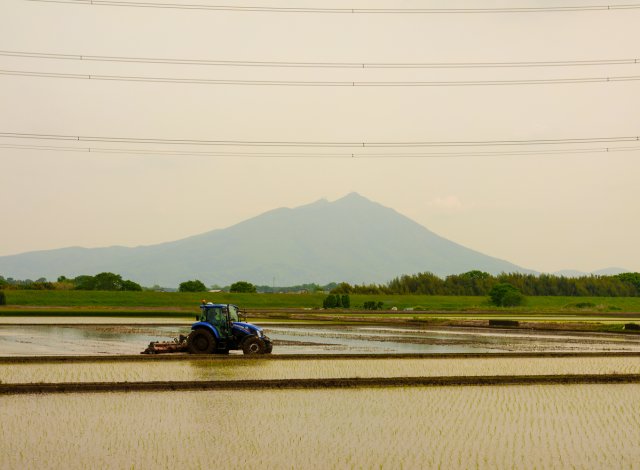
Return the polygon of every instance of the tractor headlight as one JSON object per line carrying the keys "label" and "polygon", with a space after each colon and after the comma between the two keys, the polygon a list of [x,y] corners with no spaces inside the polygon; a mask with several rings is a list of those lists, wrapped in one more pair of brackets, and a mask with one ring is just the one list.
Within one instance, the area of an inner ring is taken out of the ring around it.
{"label": "tractor headlight", "polygon": [[263,331],[261,330],[256,330],[256,336],[261,337],[265,336],[264,335]]}

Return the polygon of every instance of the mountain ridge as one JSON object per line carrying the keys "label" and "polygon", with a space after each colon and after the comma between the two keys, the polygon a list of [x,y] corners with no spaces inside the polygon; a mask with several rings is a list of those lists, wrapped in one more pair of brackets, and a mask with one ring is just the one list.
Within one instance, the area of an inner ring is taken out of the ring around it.
{"label": "mountain ridge", "polygon": [[581,277],[594,275],[597,276],[604,276],[615,275],[623,273],[630,272],[630,270],[624,268],[616,267],[608,267],[588,272],[578,271],[580,270],[567,269],[553,272],[553,275],[568,277]]}
{"label": "mountain ridge", "polygon": [[0,258],[0,274],[6,277],[56,279],[60,274],[69,277],[106,271],[115,272],[144,285],[176,286],[183,281],[197,278],[208,284],[226,285],[240,279],[260,284],[271,284],[274,278],[279,285],[293,285],[308,282],[327,283],[333,281],[345,281],[353,283],[382,283],[400,275],[428,271],[441,276],[478,269],[495,274],[502,272],[532,272],[507,261],[486,255],[446,239],[393,209],[371,201],[355,192],[332,202],[322,199],[294,208],[276,208],[230,226],[163,243],[133,247],[117,246],[94,248],[72,247],[35,251]]}

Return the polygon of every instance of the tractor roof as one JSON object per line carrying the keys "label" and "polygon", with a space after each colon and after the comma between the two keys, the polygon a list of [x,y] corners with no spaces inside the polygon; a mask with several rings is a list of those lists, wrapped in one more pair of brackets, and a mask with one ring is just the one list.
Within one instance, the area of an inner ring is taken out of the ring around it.
{"label": "tractor roof", "polygon": [[231,304],[216,304],[209,302],[208,302],[200,305],[200,308],[221,308],[228,307],[228,305],[233,305]]}

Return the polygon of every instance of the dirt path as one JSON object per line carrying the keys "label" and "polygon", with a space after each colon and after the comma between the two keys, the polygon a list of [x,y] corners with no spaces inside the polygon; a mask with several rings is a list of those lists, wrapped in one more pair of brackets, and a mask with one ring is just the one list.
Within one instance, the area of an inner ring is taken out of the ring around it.
{"label": "dirt path", "polygon": [[640,352],[626,352],[622,351],[606,352],[529,352],[519,353],[515,352],[493,353],[456,353],[392,354],[294,354],[246,356],[242,355],[194,355],[182,353],[159,355],[129,355],[107,356],[103,355],[85,356],[8,356],[0,357],[0,364],[75,363],[106,362],[157,361],[251,361],[286,360],[339,360],[372,359],[444,359],[457,358],[461,359],[476,358],[565,358],[572,357],[576,358],[585,357],[636,357],[640,358]]}
{"label": "dirt path", "polygon": [[590,374],[586,375],[547,375],[525,376],[423,377],[313,379],[256,380],[236,381],[191,381],[169,382],[128,382],[110,383],[0,384],[0,394],[69,393],[106,392],[173,391],[202,390],[242,390],[346,388],[384,387],[435,386],[466,386],[568,384],[605,384],[640,383],[640,374]]}

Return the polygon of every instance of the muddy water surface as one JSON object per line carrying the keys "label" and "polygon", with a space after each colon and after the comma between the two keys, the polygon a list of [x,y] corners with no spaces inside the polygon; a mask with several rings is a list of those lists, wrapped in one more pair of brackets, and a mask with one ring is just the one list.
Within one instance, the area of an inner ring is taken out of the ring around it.
{"label": "muddy water surface", "polygon": [[[554,333],[513,330],[459,328],[433,329],[388,326],[276,325],[264,325],[267,335],[274,340],[274,354],[322,354],[459,353],[525,352],[640,351],[640,336],[587,333]],[[0,324],[0,356],[47,355],[105,355],[138,354],[152,341],[167,341],[181,334],[188,335],[190,328],[188,323],[165,324],[146,323],[126,324],[100,324],[80,323],[82,319],[75,319],[76,323],[60,325],[46,324]]]}

